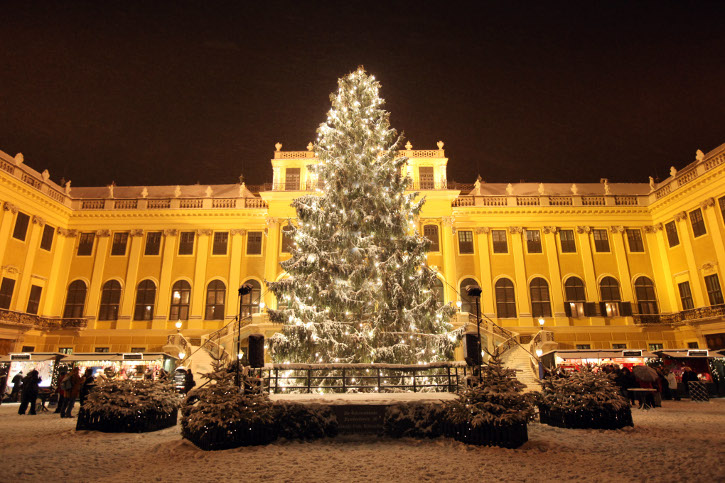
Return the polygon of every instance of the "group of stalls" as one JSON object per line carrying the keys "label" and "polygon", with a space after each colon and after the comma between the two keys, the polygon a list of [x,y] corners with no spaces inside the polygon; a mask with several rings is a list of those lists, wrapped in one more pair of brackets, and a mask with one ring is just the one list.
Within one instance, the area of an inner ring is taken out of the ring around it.
{"label": "group of stalls", "polygon": [[563,349],[548,352],[542,355],[540,359],[543,367],[547,372],[552,373],[557,370],[570,371],[578,371],[583,365],[594,366],[612,365],[631,370],[634,366],[641,365],[664,368],[664,373],[674,372],[678,385],[682,385],[682,374],[687,366],[697,374],[698,378],[707,388],[710,396],[725,396],[725,350],[715,351],[704,349],[678,349],[649,351],[643,350],[619,349],[575,349],[569,350]]}
{"label": "group of stalls", "polygon": [[117,378],[126,379],[158,378],[162,370],[168,373],[173,372],[177,364],[178,358],[165,353],[77,353],[73,354],[51,353],[34,353],[16,353],[0,357],[0,368],[8,375],[6,392],[10,392],[12,379],[21,372],[23,377],[34,369],[38,371],[41,380],[40,384],[41,391],[47,391],[56,386],[59,374],[70,372],[74,367],[78,367],[82,375],[89,368],[95,377],[102,373],[104,378],[113,379]]}

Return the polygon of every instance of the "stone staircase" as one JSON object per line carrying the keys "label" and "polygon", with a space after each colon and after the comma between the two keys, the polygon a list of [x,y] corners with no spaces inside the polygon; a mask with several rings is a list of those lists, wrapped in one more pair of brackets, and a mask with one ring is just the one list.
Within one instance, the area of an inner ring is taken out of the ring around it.
{"label": "stone staircase", "polygon": [[202,375],[213,371],[212,363],[214,360],[208,352],[198,346],[191,345],[191,355],[186,359],[185,364],[191,368],[197,387],[207,380]]}
{"label": "stone staircase", "polygon": [[514,345],[504,352],[502,360],[505,366],[516,371],[516,375],[519,381],[526,385],[525,391],[539,391],[541,388],[538,378],[538,374],[535,374],[530,362],[531,356],[524,348],[519,345]]}

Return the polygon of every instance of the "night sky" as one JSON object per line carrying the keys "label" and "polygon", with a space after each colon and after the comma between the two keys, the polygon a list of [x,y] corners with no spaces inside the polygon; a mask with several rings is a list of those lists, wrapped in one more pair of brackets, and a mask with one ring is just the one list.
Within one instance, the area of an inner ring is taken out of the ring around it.
{"label": "night sky", "polygon": [[288,150],[304,150],[329,108],[329,93],[336,89],[336,79],[362,65],[380,80],[393,125],[418,149],[431,149],[442,139],[449,159],[448,179],[473,183],[478,172],[488,182],[547,182],[646,181],[649,175],[666,178],[671,164],[680,168],[692,161],[698,148],[706,152],[725,142],[725,9],[722,2],[577,2],[573,3],[505,1],[476,10],[452,7],[453,2],[324,2],[325,9],[303,1],[295,6],[272,2],[146,2],[2,2],[0,38],[0,149],[12,155],[23,151],[26,163],[38,170],[49,169],[53,180],[72,179],[74,186],[128,185],[233,184],[242,172],[249,185],[272,180],[270,160],[277,140]]}

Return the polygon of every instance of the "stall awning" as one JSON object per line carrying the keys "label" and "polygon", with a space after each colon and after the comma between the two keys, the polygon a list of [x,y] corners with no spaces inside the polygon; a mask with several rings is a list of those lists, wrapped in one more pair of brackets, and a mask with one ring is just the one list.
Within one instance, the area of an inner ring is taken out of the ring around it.
{"label": "stall awning", "polygon": [[562,359],[620,359],[625,358],[653,358],[658,357],[653,353],[645,350],[623,349],[600,350],[592,349],[583,349],[577,350],[555,350],[543,355],[552,354]]}
{"label": "stall awning", "polygon": [[167,358],[178,359],[177,357],[164,353],[75,353],[63,359],[64,362],[93,361],[125,361],[129,362],[140,361],[146,361],[159,360]]}
{"label": "stall awning", "polygon": [[65,355],[58,353],[11,353],[11,354],[0,357],[0,362],[28,361],[41,361],[52,360]]}
{"label": "stall awning", "polygon": [[706,349],[673,349],[671,350],[663,350],[655,351],[656,354],[660,356],[665,356],[675,358],[712,358],[717,356],[713,352]]}
{"label": "stall awning", "polygon": [[72,354],[64,358],[62,362],[94,361],[120,361],[121,359],[119,355],[115,353],[75,353],[77,354]]}

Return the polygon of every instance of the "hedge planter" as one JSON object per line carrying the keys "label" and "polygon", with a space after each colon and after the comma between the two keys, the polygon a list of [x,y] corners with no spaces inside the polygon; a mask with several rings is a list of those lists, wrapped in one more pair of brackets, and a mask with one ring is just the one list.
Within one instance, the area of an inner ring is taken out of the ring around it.
{"label": "hedge planter", "polygon": [[618,410],[602,410],[587,411],[583,410],[575,411],[565,411],[548,407],[540,404],[539,408],[540,422],[546,424],[557,427],[580,429],[620,429],[627,426],[634,426],[632,418],[631,410],[628,406]]}
{"label": "hedge planter", "polygon": [[136,433],[156,431],[177,425],[178,412],[166,413],[147,412],[124,416],[119,416],[113,417],[107,414],[95,413],[91,413],[81,408],[78,414],[76,430],[89,430],[113,433],[121,432]]}
{"label": "hedge planter", "polygon": [[272,425],[257,425],[245,426],[241,425],[233,429],[229,429],[218,427],[209,427],[203,431],[192,433],[186,430],[182,430],[182,436],[190,441],[202,450],[209,451],[230,449],[242,446],[264,445],[273,442],[277,437],[277,433],[276,428]]}
{"label": "hedge planter", "polygon": [[475,427],[468,423],[448,423],[444,426],[446,435],[452,437],[458,441],[468,444],[492,446],[498,446],[511,449],[519,447],[528,441],[527,423],[521,423],[502,426],[487,425],[483,425]]}

